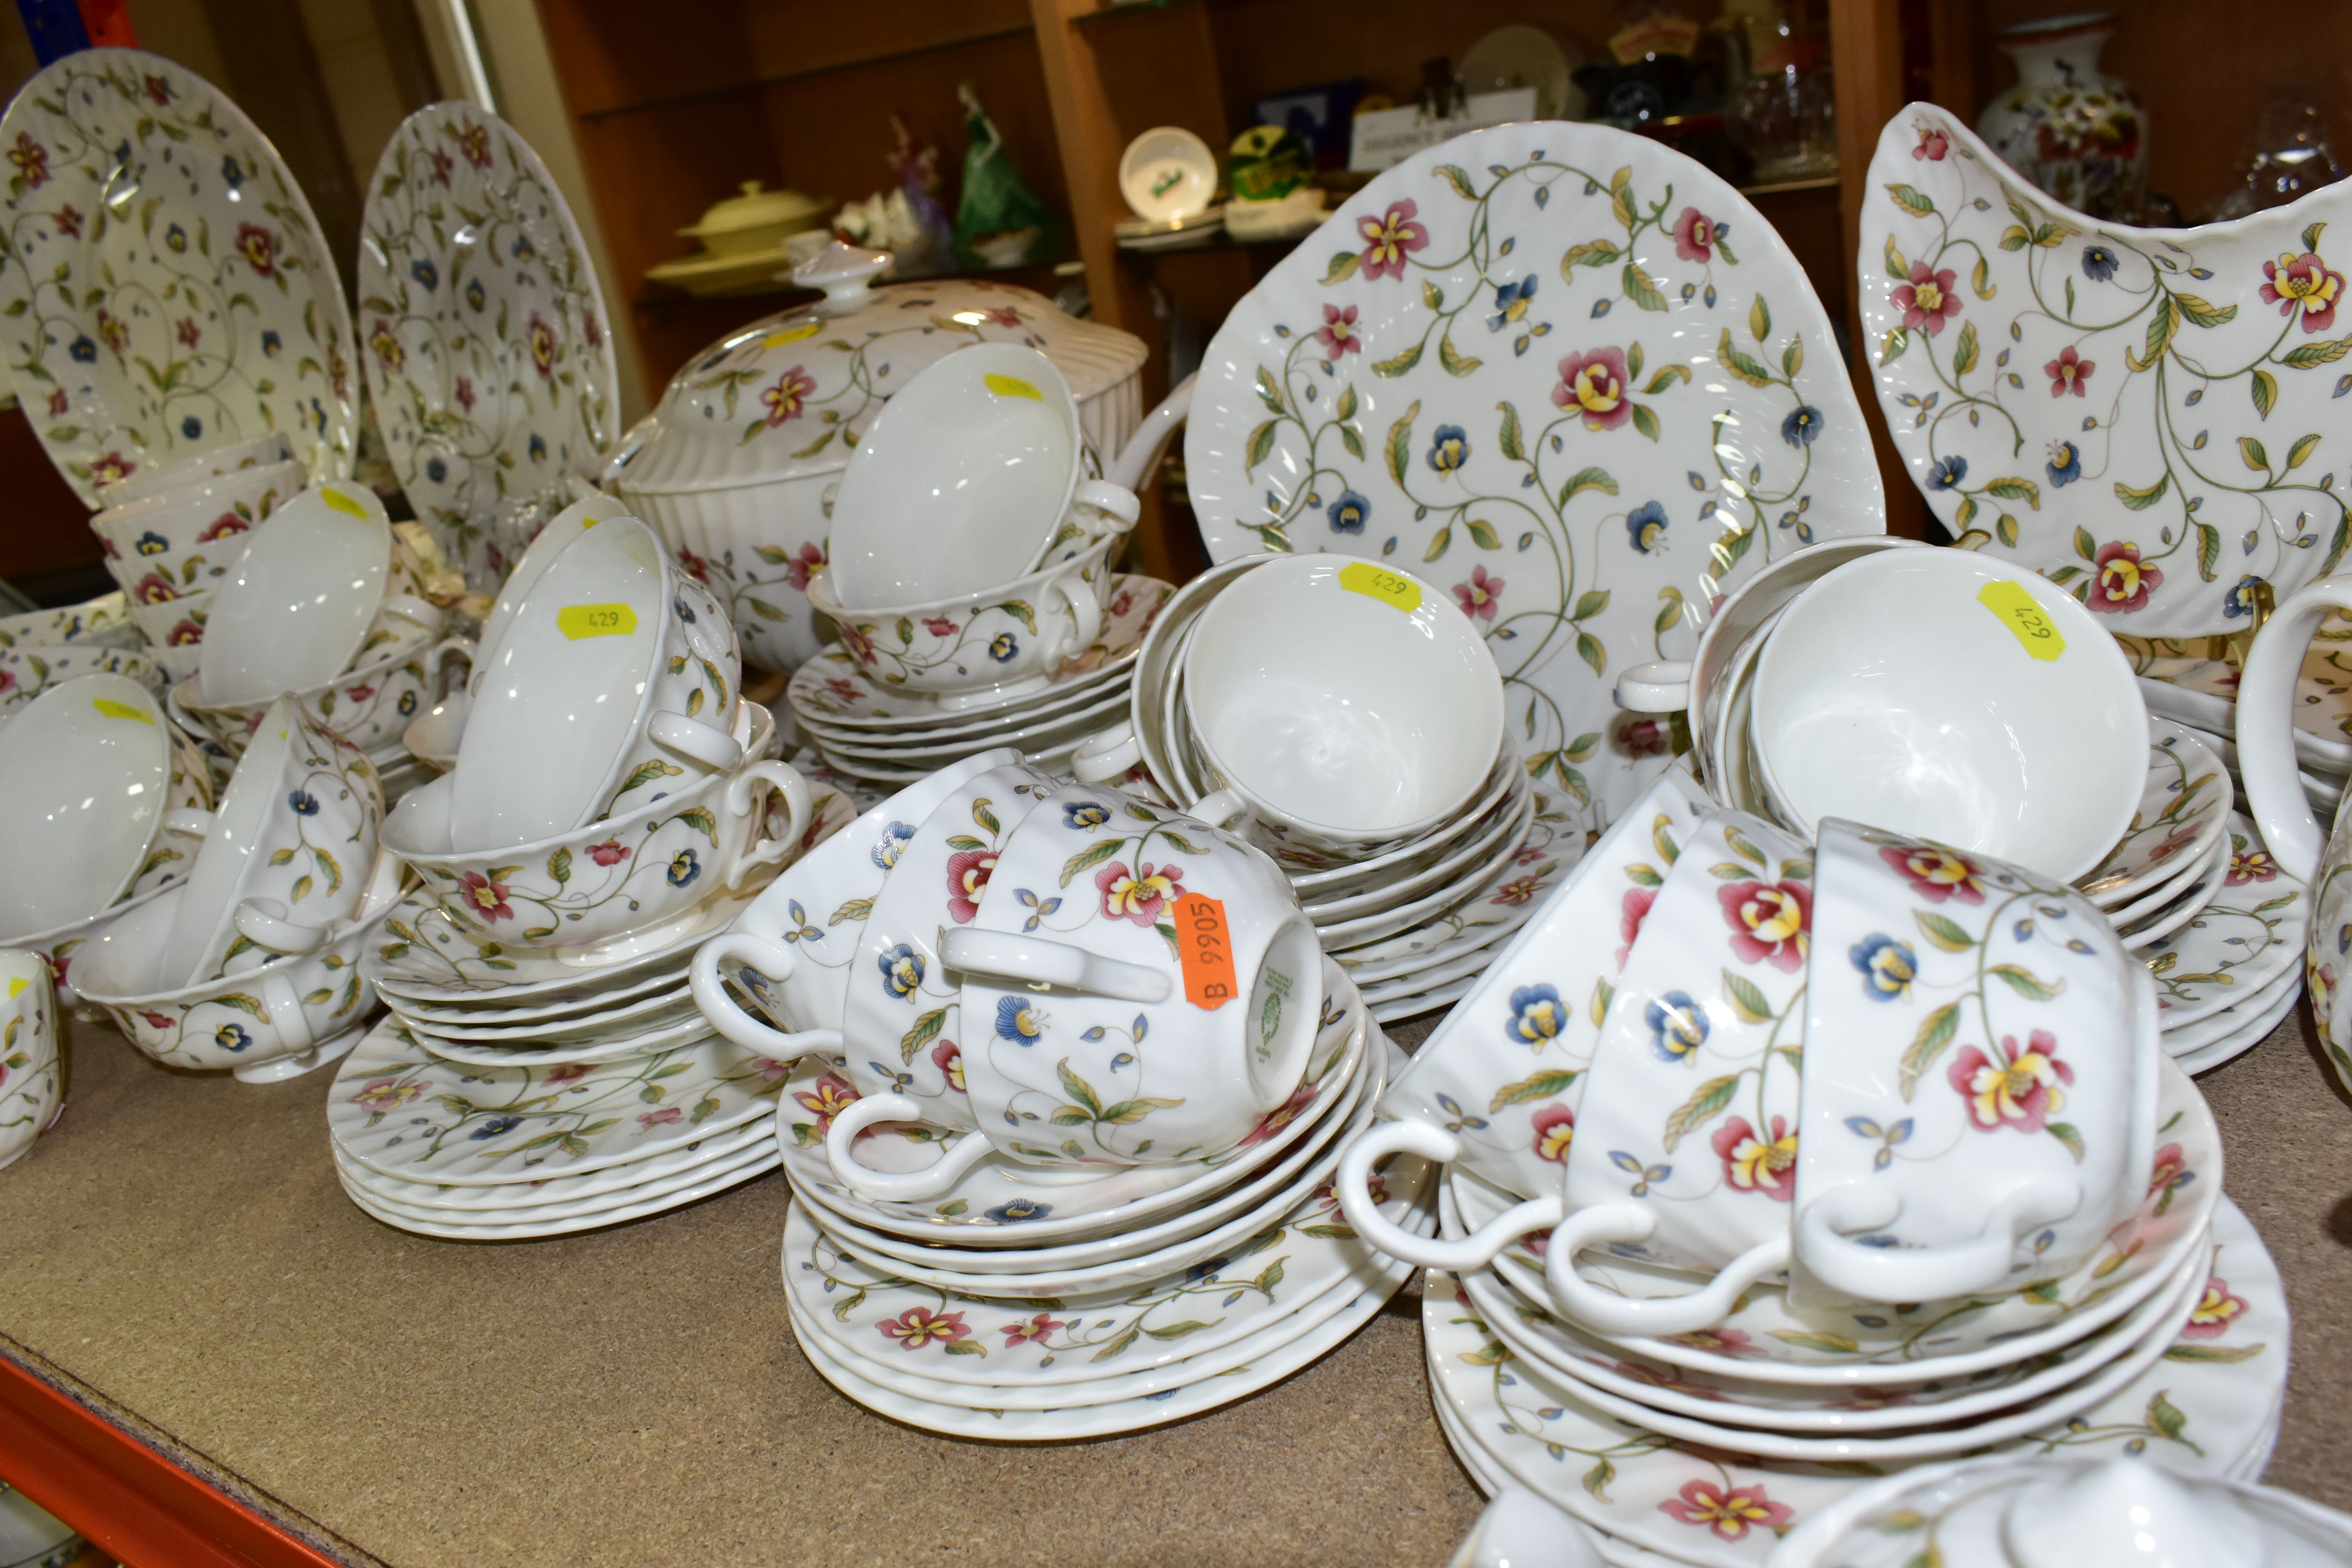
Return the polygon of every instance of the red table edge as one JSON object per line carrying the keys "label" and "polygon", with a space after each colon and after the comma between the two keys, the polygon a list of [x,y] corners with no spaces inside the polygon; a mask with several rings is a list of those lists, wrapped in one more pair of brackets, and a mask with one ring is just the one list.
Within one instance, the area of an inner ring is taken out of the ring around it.
{"label": "red table edge", "polygon": [[375,1561],[362,1551],[334,1558],[213,1485],[58,1384],[75,1381],[60,1372],[46,1377],[26,1363],[40,1358],[0,1337],[0,1474],[17,1490],[133,1568],[341,1568]]}

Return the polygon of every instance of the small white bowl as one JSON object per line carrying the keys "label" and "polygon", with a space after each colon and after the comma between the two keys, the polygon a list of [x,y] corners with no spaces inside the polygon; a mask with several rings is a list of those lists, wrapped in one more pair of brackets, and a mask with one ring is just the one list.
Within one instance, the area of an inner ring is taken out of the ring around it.
{"label": "small white bowl", "polygon": [[1146,131],[1129,143],[1119,163],[1118,180],[1122,195],[1138,216],[1152,223],[1175,223],[1204,214],[1213,202],[1218,181],[1217,157],[1201,138],[1181,127],[1163,126]]}
{"label": "small white bowl", "polygon": [[104,910],[128,892],[163,827],[173,759],[163,714],[147,689],[123,676],[99,674],[63,683],[25,707],[0,732],[0,941],[79,921]]}
{"label": "small white bowl", "polygon": [[254,531],[226,581],[213,593],[197,676],[206,701],[216,704],[266,701],[283,691],[301,690],[331,679],[349,667],[384,602],[393,560],[393,536],[383,504],[362,485],[334,483],[319,487],[279,508],[268,523]]}

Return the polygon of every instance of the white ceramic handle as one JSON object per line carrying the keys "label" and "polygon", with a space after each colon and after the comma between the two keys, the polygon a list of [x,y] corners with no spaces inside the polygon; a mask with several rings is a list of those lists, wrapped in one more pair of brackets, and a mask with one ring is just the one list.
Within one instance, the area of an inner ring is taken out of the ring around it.
{"label": "white ceramic handle", "polygon": [[1079,571],[1072,570],[1047,582],[1040,594],[1040,616],[1052,614],[1051,604],[1056,597],[1066,606],[1071,619],[1069,631],[1056,639],[1045,655],[1047,667],[1080,653],[1095,641],[1101,629],[1102,610],[1093,584]]}
{"label": "white ceramic handle", "polygon": [[1788,1268],[1791,1245],[1784,1233],[1750,1247],[1719,1270],[1704,1289],[1684,1295],[1642,1300],[1622,1297],[1601,1289],[1575,1273],[1575,1258],[1584,1247],[1598,1242],[1643,1240],[1654,1231],[1658,1217],[1646,1205],[1630,1200],[1582,1208],[1554,1230],[1547,1247],[1546,1283],[1555,1307],[1580,1322],[1606,1333],[1656,1335],[1694,1331],[1718,1323],[1734,1310],[1741,1294],[1756,1282]]}
{"label": "white ceramic handle", "polygon": [[233,924],[237,933],[258,946],[279,954],[303,954],[316,950],[328,937],[327,928],[299,924],[288,919],[289,910],[281,901],[251,897],[239,903],[233,915]]}
{"label": "white ceramic handle", "polygon": [[1456,1269],[1484,1267],[1517,1237],[1559,1223],[1562,1205],[1557,1196],[1521,1202],[1464,1239],[1448,1240],[1422,1237],[1397,1226],[1381,1215],[1368,1186],[1377,1162],[1395,1152],[1411,1152],[1439,1163],[1452,1163],[1460,1153],[1459,1140],[1444,1131],[1416,1121],[1379,1123],[1360,1135],[1343,1151],[1334,1179],[1334,1191],[1343,1213],[1360,1238],[1380,1251],[1419,1267]]}
{"label": "white ceramic handle", "polygon": [[1188,375],[1144,418],[1118,454],[1106,478],[1132,492],[1141,493],[1160,453],[1175,428],[1187,419],[1197,375]]}
{"label": "white ceramic handle", "polygon": [[784,795],[789,815],[784,832],[775,838],[761,837],[730,875],[726,886],[739,890],[752,870],[779,864],[798,848],[808,827],[812,805],[811,793],[803,776],[789,763],[772,760],[752,763],[730,784],[726,804],[730,814],[739,818],[756,809],[765,817],[765,796],[771,790]]}
{"label": "white ceramic handle", "polygon": [[966,1132],[947,1147],[937,1163],[917,1173],[887,1173],[870,1171],[856,1163],[851,1152],[855,1137],[868,1127],[882,1121],[920,1121],[924,1109],[919,1102],[907,1096],[889,1094],[864,1097],[835,1116],[826,1135],[826,1152],[835,1178],[859,1196],[872,1202],[919,1200],[937,1196],[950,1190],[992,1146],[977,1132]]}
{"label": "white ceramic handle", "polygon": [[180,807],[165,811],[162,820],[162,827],[165,832],[186,837],[201,838],[207,837],[214,822],[214,815],[210,811],[191,807]]}
{"label": "white ceramic handle", "polygon": [[1073,773],[1080,783],[1103,784],[1122,777],[1143,758],[1140,742],[1130,721],[1123,721],[1086,739],[1074,751],[1072,761]]}
{"label": "white ceramic handle", "polygon": [[819,1028],[786,1034],[750,1016],[727,991],[721,977],[721,965],[730,963],[752,966],[772,984],[781,985],[792,977],[798,964],[794,954],[783,945],[754,931],[729,931],[704,943],[696,952],[689,970],[690,987],[698,1006],[712,1027],[731,1043],[773,1060],[789,1061],[814,1051],[841,1051],[845,1046],[841,1030]]}
{"label": "white ceramic handle", "polygon": [[1687,661],[1654,661],[1630,667],[1619,676],[1614,690],[1618,706],[1629,711],[1649,713],[1670,713],[1685,710],[1689,704],[1692,665]]}
{"label": "white ceramic handle", "polygon": [[262,1005],[288,1054],[299,1056],[310,1050],[317,1043],[298,993],[283,965],[263,971],[259,990]]}
{"label": "white ceramic handle", "polygon": [[1101,956],[1074,945],[1031,935],[995,932],[965,927],[943,932],[940,947],[940,961],[951,971],[1021,985],[1050,984],[1093,994],[1147,1004],[1165,1001],[1174,989],[1165,971]]}
{"label": "white ceramic handle", "polygon": [[647,415],[625,433],[612,456],[605,461],[598,477],[598,484],[607,492],[616,492],[618,481],[628,465],[647,445],[659,429],[656,416]]}
{"label": "white ceramic handle", "polygon": [[1140,510],[1139,500],[1132,489],[1108,480],[1086,479],[1078,482],[1073,493],[1073,503],[1088,506],[1117,521],[1118,526],[1104,532],[1123,532],[1139,521]]}
{"label": "white ceramic handle", "polygon": [[469,679],[477,660],[478,647],[471,639],[462,637],[451,637],[443,639],[425,654],[426,689],[436,704],[446,694],[441,679],[447,662],[452,658],[461,659],[467,668]]}
{"label": "white ceramic handle", "polygon": [[1982,1232],[1974,1240],[1928,1247],[1881,1247],[1854,1239],[1850,1233],[1877,1230],[1895,1221],[1902,1210],[1900,1196],[1890,1188],[1845,1183],[1814,1197],[1796,1218],[1796,1251],[1804,1268],[1829,1288],[1862,1300],[1890,1302],[1928,1301],[1994,1289],[2008,1281],[2019,1237],[2032,1228],[2064,1218],[2079,1208],[2084,1194],[2078,1181],[2045,1178],[2026,1184],[1991,1207]]}
{"label": "white ceramic handle", "polygon": [[676,711],[665,711],[651,716],[646,732],[657,744],[718,773],[732,769],[742,760],[743,747],[731,734]]}
{"label": "white ceramic handle", "polygon": [[1229,831],[1240,831],[1254,819],[1254,809],[1237,793],[1230,789],[1219,789],[1202,796],[1186,808],[1186,815],[1216,827]]}
{"label": "white ceramic handle", "polygon": [[2250,811],[2267,847],[2289,873],[2315,882],[2325,853],[2326,836],[2315,820],[2303,791],[2294,741],[2294,708],[2302,664],[2319,625],[2332,610],[2352,608],[2352,576],[2336,576],[2312,583],[2279,604],[2255,639],[2243,668],[2236,707],[2236,744]]}

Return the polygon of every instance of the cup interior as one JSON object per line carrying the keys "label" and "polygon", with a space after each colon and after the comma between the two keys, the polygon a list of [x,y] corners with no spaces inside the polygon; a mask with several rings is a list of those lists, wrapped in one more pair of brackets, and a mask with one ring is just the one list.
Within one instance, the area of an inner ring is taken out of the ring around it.
{"label": "cup interior", "polygon": [[1861,558],[1821,578],[1786,609],[1757,662],[1749,719],[1752,744],[1770,797],[1808,835],[1824,816],[1843,817],[2014,861],[2054,879],[2070,879],[2096,866],[2129,825],[2145,781],[2147,739],[2147,712],[2127,663],[2113,640],[2066,592],[2029,572],[1953,551],[1895,551]]}
{"label": "cup interior", "polygon": [[950,355],[909,380],[875,418],[844,473],[834,508],[830,544],[834,591],[845,607],[860,610],[949,599],[1013,581],[1033,571],[1060,521],[1078,477],[1083,443],[1075,402],[1059,372],[1037,352],[1013,344],[980,344]]}
{"label": "cup interior", "polygon": [[1321,954],[1313,926],[1302,917],[1287,921],[1276,933],[1261,960],[1241,1025],[1247,1033],[1246,1070],[1255,1109],[1262,1112],[1274,1109],[1295,1093],[1307,1067],[1319,1020]]}
{"label": "cup interior", "polygon": [[373,495],[357,485],[327,485],[291,499],[250,535],[242,555],[210,601],[198,673],[205,701],[214,704],[260,702],[331,680],[347,667],[365,637],[383,600],[391,566],[392,538],[386,515]]}
{"label": "cup interior", "polygon": [[0,941],[42,931],[94,915],[116,900],[136,876],[167,802],[172,748],[161,716],[147,691],[124,677],[96,675],[63,683],[20,710],[0,734]]}
{"label": "cup interior", "polygon": [[1192,736],[1221,774],[1286,823],[1345,834],[1382,837],[1412,831],[1462,805],[1488,773],[1502,736],[1503,701],[1499,675],[1482,638],[1443,595],[1402,574],[1318,554],[1271,563],[1236,580],[1203,610],[1182,657],[1184,706]]}

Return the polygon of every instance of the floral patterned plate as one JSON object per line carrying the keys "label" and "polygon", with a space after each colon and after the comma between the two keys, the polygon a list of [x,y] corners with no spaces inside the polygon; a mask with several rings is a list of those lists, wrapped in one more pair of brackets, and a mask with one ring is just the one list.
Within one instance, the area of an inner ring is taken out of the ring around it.
{"label": "floral patterned plate", "polygon": [[2294,1008],[2302,992],[2300,984],[2292,981],[2278,986],[2274,997],[2250,1016],[2246,1016],[2254,1004],[2251,1002],[2221,1016],[2239,1020],[2235,1028],[2211,1042],[2175,1055],[2172,1059],[2186,1071],[2196,1075],[2220,1067],[2260,1045]]}
{"label": "floral patterned plate", "polygon": [[1476,985],[1476,976],[1471,976],[1450,982],[1433,990],[1386,1000],[1373,1005],[1372,1011],[1375,1019],[1384,1025],[1401,1022],[1450,1008]]}
{"label": "floral patterned plate", "polygon": [[2232,857],[2219,894],[2194,921],[2137,954],[2156,977],[2164,1030],[2168,1032],[2210,1016],[2299,963],[2312,917],[2308,886],[2275,864],[2249,819],[2233,812],[2228,821]]}
{"label": "floral patterned plate", "polygon": [[61,58],[30,79],[0,118],[0,142],[11,164],[0,245],[0,314],[12,323],[2,341],[34,430],[70,488],[95,510],[101,485],[281,429],[314,480],[351,474],[360,419],[351,373],[352,329],[335,265],[305,195],[267,140],[224,94],[180,65],[138,49],[90,48]]}
{"label": "floral patterned plate", "polygon": [[1528,860],[1527,848],[1534,834],[1535,799],[1525,801],[1517,820],[1473,856],[1448,884],[1392,908],[1360,914],[1328,923],[1316,921],[1318,940],[1335,950],[1364,945],[1422,925],[1427,920],[1455,909],[1467,894],[1533,864],[1539,866],[1538,876],[1557,869],[1557,863],[1543,856]]}
{"label": "floral patterned plate", "polygon": [[2170,901],[2127,925],[2116,922],[2126,952],[2137,952],[2174,932],[2207,908],[2221,889],[2231,858],[2230,845],[2217,844],[2214,854],[2192,874],[2158,890],[2172,895]]}
{"label": "floral patterned plate", "polygon": [[2218,878],[2227,871],[2231,851],[2225,834],[2218,837],[2202,862],[2188,864],[2175,877],[2124,906],[2104,911],[2119,931],[2137,929],[2139,924],[2170,907],[2198,881]]}
{"label": "floral patterned plate", "polygon": [[497,1225],[444,1224],[403,1215],[368,1199],[347,1184],[345,1194],[356,1206],[384,1224],[416,1234],[451,1240],[513,1241],[558,1237],[655,1216],[722,1193],[768,1173],[776,1167],[772,1152],[752,1157],[740,1165],[709,1174],[700,1182],[624,1206],[563,1217]]}
{"label": "floral patterned plate", "polygon": [[1884,495],[1874,458],[1826,315],[1801,268],[1767,222],[1725,181],[1660,143],[1597,125],[1535,122],[1472,132],[1407,160],[1351,197],[1233,310],[1211,344],[1193,395],[1185,452],[1192,502],[1213,560],[1264,550],[1327,551],[1400,563],[1445,587],[1486,634],[1505,679],[1528,768],[1584,806],[1622,807],[1654,771],[1654,726],[1616,709],[1612,683],[1628,664],[1690,656],[1714,599],[1759,565],[1821,537],[1884,531]]}
{"label": "floral patterned plate", "polygon": [[394,1184],[337,1152],[337,1176],[353,1201],[371,1212],[461,1229],[569,1220],[635,1206],[740,1171],[745,1180],[776,1166],[773,1146],[727,1138],[700,1146],[698,1158],[670,1171],[635,1183],[615,1184],[597,1193],[576,1197],[551,1198],[542,1203],[464,1208],[442,1204],[415,1204],[384,1195],[383,1186]]}
{"label": "floral patterned plate", "polygon": [[531,1173],[571,1174],[622,1164],[712,1136],[772,1112],[786,1065],[751,1056],[717,1037],[657,1055],[607,1064],[573,1064],[545,1068],[468,1067],[433,1059],[396,1022],[374,1027],[341,1066],[328,1101],[329,1128],[335,1145],[355,1162],[383,1175],[435,1184],[492,1185],[530,1179]]}
{"label": "floral patterned plate", "polygon": [[2126,835],[2097,868],[2075,880],[2074,886],[2103,908],[2113,909],[2127,903],[2190,866],[2195,866],[2218,844],[2232,804],[2231,787],[2221,757],[2182,725],[2151,714],[2148,724],[2151,745],[2147,777],[2140,802]]}
{"label": "floral patterned plate", "polygon": [[679,996],[690,995],[690,983],[675,977],[656,975],[583,998],[543,1005],[522,1005],[510,1007],[499,1005],[496,994],[469,994],[465,1003],[446,1004],[404,1001],[395,1007],[404,1020],[434,1025],[516,1025],[566,1019],[660,995]]}
{"label": "floral patterned plate", "polygon": [[[2224,657],[2211,653],[2210,639],[2155,640],[2124,637],[2117,639],[2138,677],[2152,711],[2163,711],[2200,729],[2233,735],[2240,670]],[[2352,640],[2352,630],[2339,615],[2324,623],[2306,655],[2298,682],[2294,740],[2298,757],[2305,767],[2337,776],[2352,770],[2352,653],[2343,646]]]}
{"label": "floral patterned plate", "polygon": [[[1433,1392],[1486,1456],[1580,1521],[1699,1568],[1760,1568],[1785,1531],[1872,1481],[1890,1466],[1839,1466],[1741,1458],[1718,1447],[1688,1446],[1610,1418],[1510,1352],[1457,1293],[1457,1281],[1432,1271],[1423,1288],[1423,1323]],[[2023,1458],[2063,1450],[2143,1454],[2158,1463],[2196,1473],[2223,1475],[2265,1439],[2268,1415],[2286,1374],[2289,1323],[2283,1282],[2252,1223],[2226,1201],[2215,1217],[2216,1269],[2187,1327],[2152,1367],[2105,1401],[2062,1424],[2001,1446]]]}
{"label": "floral patterned plate", "polygon": [[379,159],[368,191],[358,263],[359,323],[369,389],[397,482],[475,591],[495,590],[509,566],[488,525],[509,500],[562,488],[566,474],[593,472],[617,433],[617,366],[595,268],[569,207],[537,155],[508,123],[467,102],[441,102],[416,111],[398,126]]}
{"label": "floral patterned plate", "polygon": [[1041,750],[1085,737],[1124,719],[1129,697],[1114,680],[1097,700],[1059,712],[1035,717],[1024,714],[1007,716],[995,729],[939,740],[927,731],[883,739],[863,733],[856,741],[844,741],[834,735],[818,735],[817,742],[828,755],[905,768],[937,767],[1001,744]]}
{"label": "floral patterned plate", "polygon": [[1539,788],[1535,796],[1534,826],[1517,851],[1454,901],[1412,926],[1332,954],[1354,976],[1366,980],[1382,978],[1490,944],[1526,922],[1582,853],[1584,834],[1570,824],[1561,796]]}
{"label": "floral patterned plate", "polygon": [[2289,1003],[2300,994],[2305,978],[2299,969],[2292,965],[2262,988],[2198,1023],[2165,1034],[2162,1044],[2167,1052],[2178,1062],[2212,1045],[2241,1036],[2255,1020],[2277,1016],[2283,1000]]}
{"label": "floral patterned plate", "polygon": [[700,916],[687,931],[656,949],[591,971],[556,956],[556,951],[487,942],[466,931],[422,892],[410,895],[391,915],[404,930],[387,929],[394,939],[362,956],[362,970],[372,982],[387,981],[387,998],[448,1003],[470,995],[496,994],[499,1001],[551,1005],[558,1001],[584,1001],[627,983],[684,975],[700,942],[732,921],[765,887],[761,884],[725,894],[700,907]]}
{"label": "floral patterned plate", "polygon": [[339,1174],[346,1185],[358,1185],[369,1195],[403,1208],[455,1214],[539,1209],[607,1195],[626,1189],[693,1176],[701,1168],[759,1151],[772,1142],[766,1127],[755,1121],[701,1141],[667,1149],[646,1158],[577,1175],[551,1177],[535,1175],[519,1182],[491,1186],[450,1186],[391,1178],[355,1163],[339,1149],[334,1152]]}
{"label": "floral patterned plate", "polygon": [[2352,453],[2333,400],[2343,394],[2352,337],[2334,333],[2343,278],[2318,252],[2330,222],[2352,211],[2352,192],[2323,187],[2292,205],[2191,230],[2139,230],[2104,224],[2051,202],[1945,110],[1914,103],[1887,122],[1870,168],[1859,243],[1861,318],[1893,438],[1934,510],[1963,544],[2009,557],[2066,586],[2121,631],[2149,637],[2195,637],[2251,628],[2254,584],[2267,579],[2278,598],[2336,569],[2352,538],[2352,513],[2335,480]]}

